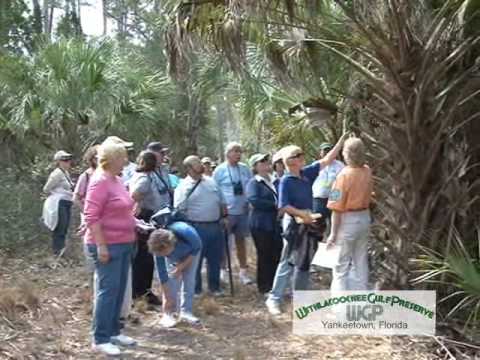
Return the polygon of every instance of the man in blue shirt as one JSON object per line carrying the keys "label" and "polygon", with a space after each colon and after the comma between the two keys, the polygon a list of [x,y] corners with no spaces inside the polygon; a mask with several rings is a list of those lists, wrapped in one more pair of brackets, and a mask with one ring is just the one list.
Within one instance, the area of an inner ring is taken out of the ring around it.
{"label": "man in blue shirt", "polygon": [[[200,257],[202,247],[202,243],[198,234],[194,228],[188,224],[183,222],[176,222],[169,225],[167,229],[157,229],[149,236],[148,245],[149,250],[155,257],[160,280],[163,284],[168,283],[169,296],[177,300],[179,291],[182,290],[181,294],[180,313],[179,319],[194,324],[199,324],[199,319],[193,315],[193,300],[195,288],[196,273]],[[167,327],[173,326],[175,322],[171,313],[173,309],[165,308],[164,319],[162,319],[162,324]],[[178,309],[178,303],[174,306]]]}
{"label": "man in blue shirt", "polygon": [[[318,175],[320,170],[331,163],[336,158],[342,147],[346,135],[344,134],[332,150],[323,158],[314,162],[310,166],[305,166],[305,158],[304,153],[300,147],[292,145],[286,147],[281,150],[283,160],[286,167],[287,173],[281,178],[279,186],[279,202],[278,206],[281,212],[285,214],[283,220],[283,233],[287,230],[291,221],[295,221],[294,218],[298,218],[305,224],[311,224],[316,221],[312,216],[313,202],[312,185]],[[273,315],[281,314],[280,303],[289,278],[291,269],[285,268],[288,261],[287,244],[284,239],[284,247],[282,253],[282,257],[277,269],[272,290],[266,302],[267,309]],[[295,290],[304,290],[308,289],[309,281],[309,272],[295,267],[293,275],[293,285]]]}
{"label": "man in blue shirt", "polygon": [[228,218],[228,227],[229,233],[234,235],[236,244],[237,256],[240,266],[240,281],[244,284],[249,284],[253,281],[247,276],[247,257],[245,240],[248,230],[248,203],[245,191],[248,182],[253,175],[248,167],[244,164],[240,162],[243,151],[242,146],[237,143],[231,143],[226,146],[226,161],[218,166],[213,173],[213,177],[224,195],[227,204]]}

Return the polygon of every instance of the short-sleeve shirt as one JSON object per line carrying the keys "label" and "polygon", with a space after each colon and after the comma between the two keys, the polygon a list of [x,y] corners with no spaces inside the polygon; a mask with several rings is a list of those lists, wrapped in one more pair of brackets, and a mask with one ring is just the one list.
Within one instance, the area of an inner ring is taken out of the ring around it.
{"label": "short-sleeve shirt", "polygon": [[365,210],[369,208],[373,187],[373,183],[371,169],[366,165],[362,167],[353,167],[347,166],[340,172],[332,188],[327,206],[329,209],[341,212]]}
{"label": "short-sleeve shirt", "polygon": [[[243,215],[248,213],[248,204],[246,194],[245,194],[248,181],[253,177],[252,173],[248,167],[244,164],[240,163],[235,166],[231,166],[226,161],[216,168],[213,174],[213,178],[218,185],[224,196],[228,207],[228,215]],[[237,182],[241,182],[243,189],[243,195],[234,195],[233,183]]]}
{"label": "short-sleeve shirt", "polygon": [[[196,222],[211,222],[218,221],[221,217],[222,206],[226,205],[223,195],[218,186],[212,178],[203,176],[200,183],[196,187],[197,181],[192,178],[193,177],[188,176],[179,184],[175,191],[174,200],[175,207],[186,213],[188,220]],[[187,195],[191,193],[188,198],[187,200]],[[191,192],[194,187],[196,188]]]}
{"label": "short-sleeve shirt", "polygon": [[313,195],[314,198],[328,198],[330,194],[331,188],[337,176],[340,172],[345,166],[343,162],[335,160],[331,163],[320,170],[318,175],[312,187]]}
{"label": "short-sleeve shirt", "polygon": [[135,192],[141,193],[143,197],[139,204],[142,209],[150,210],[155,212],[165,207],[170,206],[170,196],[166,190],[164,185],[155,173],[151,172],[146,173],[136,173],[130,181],[129,189],[131,194]]}
{"label": "short-sleeve shirt", "polygon": [[[175,222],[168,226],[168,230],[172,231],[177,238],[177,242],[172,252],[167,257],[171,263],[177,263],[182,261],[190,255],[194,256],[198,254],[202,247],[201,239],[196,230],[189,224],[182,222]],[[168,275],[165,262],[163,257],[157,256],[157,268],[161,282],[165,284],[168,280]]]}
{"label": "short-sleeve shirt", "polygon": [[74,199],[78,200],[79,201],[83,204],[85,200],[88,186],[89,183],[94,171],[92,168],[89,168],[80,175],[77,181],[74,192]]}
{"label": "short-sleeve shirt", "polygon": [[175,222],[168,226],[168,229],[174,233],[177,238],[177,242],[175,247],[173,251],[166,257],[172,262],[178,262],[183,260],[190,255],[197,255],[202,248],[202,244],[201,239],[196,230],[190,225],[186,223],[182,222]]}
{"label": "short-sleeve shirt", "polygon": [[169,181],[173,189],[176,189],[181,181],[181,178],[176,175],[172,174],[168,174]]}
{"label": "short-sleeve shirt", "polygon": [[279,202],[278,207],[281,208],[289,206],[302,210],[311,210],[313,207],[312,185],[318,175],[320,168],[320,163],[317,161],[303,168],[300,173],[300,178],[289,173],[287,173],[281,178],[279,186]]}
{"label": "short-sleeve shirt", "polygon": [[136,170],[137,166],[135,163],[131,162],[130,162],[123,168],[122,172],[122,176],[121,177],[124,184],[128,187],[132,178],[133,178],[136,173]]}

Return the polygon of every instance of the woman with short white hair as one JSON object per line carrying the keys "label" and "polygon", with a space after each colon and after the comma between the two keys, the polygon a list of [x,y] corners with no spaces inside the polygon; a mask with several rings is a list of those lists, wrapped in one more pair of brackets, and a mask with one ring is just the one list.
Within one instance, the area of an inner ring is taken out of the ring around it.
{"label": "woman with short white hair", "polygon": [[335,244],[341,247],[340,254],[337,264],[333,269],[333,277],[331,287],[333,291],[354,290],[365,290],[368,286],[368,249],[369,229],[371,221],[369,208],[373,186],[371,169],[365,163],[365,146],[359,138],[350,138],[344,143],[343,156],[347,166],[338,174],[329,197],[328,207],[332,212],[331,231],[327,241],[329,248]]}
{"label": "woman with short white hair", "polygon": [[135,219],[133,213],[134,203],[119,176],[127,161],[127,152],[124,144],[105,141],[98,149],[98,159],[99,167],[92,177],[87,192],[84,209],[84,217],[87,228],[85,236],[85,242],[95,261],[96,281],[96,299],[93,323],[93,350],[114,356],[121,354],[120,349],[115,345],[130,346],[136,345],[136,341],[126,336],[120,334],[121,327],[120,316],[127,280],[129,265],[135,237]]}

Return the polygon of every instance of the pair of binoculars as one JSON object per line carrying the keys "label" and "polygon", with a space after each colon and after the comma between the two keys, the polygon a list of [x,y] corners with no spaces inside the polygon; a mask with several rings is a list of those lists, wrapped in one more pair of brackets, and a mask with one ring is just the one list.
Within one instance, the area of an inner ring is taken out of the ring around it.
{"label": "pair of binoculars", "polygon": [[242,183],[240,182],[234,182],[233,185],[233,192],[235,196],[240,196],[244,194],[243,189]]}

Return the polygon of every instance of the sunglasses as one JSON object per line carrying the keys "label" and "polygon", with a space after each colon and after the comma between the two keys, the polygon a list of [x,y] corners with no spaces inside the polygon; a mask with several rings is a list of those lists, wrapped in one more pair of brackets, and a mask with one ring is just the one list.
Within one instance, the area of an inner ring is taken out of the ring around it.
{"label": "sunglasses", "polygon": [[299,158],[305,155],[304,154],[302,151],[301,153],[299,153],[295,155],[288,158],[289,159],[294,159]]}

